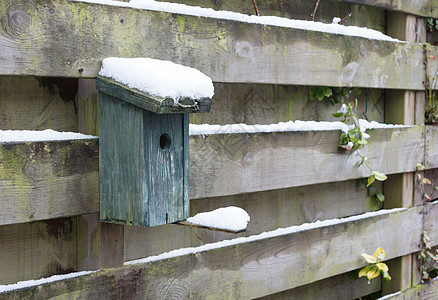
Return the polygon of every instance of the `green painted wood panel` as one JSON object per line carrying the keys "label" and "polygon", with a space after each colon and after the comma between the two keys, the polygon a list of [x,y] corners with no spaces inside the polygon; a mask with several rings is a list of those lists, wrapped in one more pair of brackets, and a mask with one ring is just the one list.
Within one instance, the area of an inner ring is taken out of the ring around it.
{"label": "green painted wood panel", "polygon": [[100,118],[100,189],[101,193],[100,214],[102,221],[145,227],[165,224],[186,219],[189,215],[188,176],[188,116],[181,114],[156,114],[120,100],[101,92],[99,96]]}

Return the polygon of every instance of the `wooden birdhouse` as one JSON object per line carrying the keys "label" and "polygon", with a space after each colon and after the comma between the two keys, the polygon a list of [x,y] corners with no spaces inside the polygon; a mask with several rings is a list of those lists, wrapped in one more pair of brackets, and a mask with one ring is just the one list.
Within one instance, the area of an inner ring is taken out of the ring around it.
{"label": "wooden birdhouse", "polygon": [[100,180],[100,221],[136,226],[149,227],[184,220],[189,216],[189,123],[188,112],[209,112],[212,98],[205,97],[197,99],[182,98],[177,101],[171,98],[152,95],[106,77],[97,77],[96,84],[99,94],[99,140],[100,162],[99,166]]}

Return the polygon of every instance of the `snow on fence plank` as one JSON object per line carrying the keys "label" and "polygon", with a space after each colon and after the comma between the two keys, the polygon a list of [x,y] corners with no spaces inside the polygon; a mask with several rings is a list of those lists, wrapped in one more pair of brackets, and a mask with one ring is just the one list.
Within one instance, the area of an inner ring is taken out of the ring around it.
{"label": "snow on fence plank", "polygon": [[[357,269],[365,265],[361,253],[365,252],[369,253],[379,246],[384,248],[389,259],[419,251],[422,228],[421,206],[409,209],[398,209],[365,214],[365,215],[315,224],[311,226],[304,225],[295,229],[263,234],[259,237],[240,238],[241,242],[236,241],[220,242],[216,245],[204,246],[176,256],[170,253],[167,257],[151,258],[133,265],[127,265],[121,268],[105,270],[93,274],[7,292],[0,295],[5,299],[16,299],[30,295],[48,298],[73,293],[87,299],[97,295],[104,298],[146,299],[163,297],[176,294],[185,298],[189,297],[202,298],[215,295],[222,298],[256,298],[300,286]],[[410,230],[406,231],[408,225]]]}
{"label": "snow on fence plank", "polygon": [[[306,85],[349,86],[422,90],[424,78],[417,69],[424,61],[423,49],[421,45],[378,40],[300,29],[186,15],[182,14],[61,0],[41,1],[32,0],[15,4],[6,3],[2,9],[3,13],[24,15],[16,21],[32,20],[32,30],[20,32],[20,36],[14,36],[16,30],[8,28],[1,32],[0,55],[0,75],[27,75],[73,77],[96,77],[104,57],[148,57],[171,61],[198,69],[216,82],[241,83],[245,82]],[[17,41],[30,43],[32,47],[17,47]],[[13,26],[28,26],[22,23]],[[84,26],[87,30],[77,30]],[[78,43],[84,46],[77,48]]]}

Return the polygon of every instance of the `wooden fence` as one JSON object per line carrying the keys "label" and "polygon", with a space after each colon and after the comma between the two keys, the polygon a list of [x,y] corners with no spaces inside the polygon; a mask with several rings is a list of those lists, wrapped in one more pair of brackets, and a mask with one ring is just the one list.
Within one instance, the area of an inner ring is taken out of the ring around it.
{"label": "wooden fence", "polygon": [[[377,297],[393,293],[390,299],[435,299],[438,285],[422,284],[416,256],[423,246],[421,233],[428,232],[434,246],[438,245],[438,203],[425,203],[415,174],[417,162],[425,165],[424,175],[438,185],[438,127],[424,123],[426,70],[434,74],[438,64],[427,56],[437,56],[438,49],[424,23],[424,18],[438,18],[437,0],[420,1],[322,0],[314,20],[331,23],[331,18],[353,12],[346,24],[375,29],[407,42],[384,41],[329,33],[156,11],[64,0],[0,1],[0,129],[52,129],[98,135],[98,99],[94,80],[104,57],[148,57],[167,60],[197,68],[212,78],[216,89],[210,114],[190,115],[192,124],[269,124],[292,120],[334,121],[331,114],[339,108],[309,98],[309,86],[358,87],[362,93],[351,92],[349,100],[359,99],[359,116],[377,121],[413,126],[370,130],[369,144],[361,150],[376,169],[388,174],[388,180],[376,185],[387,197],[382,207],[358,184],[358,179],[370,176],[367,168],[357,168],[359,157],[338,148],[339,130],[199,135],[190,136],[190,215],[229,205],[241,206],[251,215],[247,232],[235,234],[171,224],[148,228],[138,228],[99,222],[99,154],[98,139],[0,144],[0,292],[0,299],[255,299],[353,299],[366,296]],[[317,1],[269,1],[257,1],[261,14],[309,20]],[[366,263],[360,254],[373,252],[377,247],[383,247],[392,278],[390,282],[354,278]],[[175,2],[253,14],[252,1],[211,1],[192,0]],[[8,290],[2,285],[85,270],[96,271],[85,275]],[[159,254],[191,246],[184,254],[165,258]],[[291,227],[326,219],[307,229]],[[149,259],[135,264],[123,264],[145,257]],[[336,224],[326,221],[341,218]]]}

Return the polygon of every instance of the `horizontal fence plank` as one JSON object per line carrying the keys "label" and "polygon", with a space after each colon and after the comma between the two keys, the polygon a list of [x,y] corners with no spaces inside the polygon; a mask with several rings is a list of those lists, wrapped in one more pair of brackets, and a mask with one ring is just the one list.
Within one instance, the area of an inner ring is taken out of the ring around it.
{"label": "horizontal fence plank", "polygon": [[34,278],[48,277],[54,274],[62,274],[76,271],[76,218],[63,218],[51,220],[0,226],[0,263],[2,271],[0,274],[0,284],[7,284],[29,279]]}
{"label": "horizontal fence plank", "polygon": [[[258,84],[234,84],[214,83],[215,94],[213,100],[213,104],[209,113],[203,114],[190,114],[190,124],[217,124],[221,125],[242,123],[250,125],[259,124],[275,124],[281,122],[287,122],[291,120],[301,120],[338,121],[340,118],[334,118],[332,113],[337,111],[341,104],[332,107],[329,101],[318,101],[315,99],[310,99],[309,92],[309,88],[304,86],[297,86]],[[384,122],[384,90],[380,89],[361,89],[359,94],[354,88],[346,97],[345,103],[354,102],[357,98],[358,102],[357,111],[358,116],[379,122]]]}
{"label": "horizontal fence plank", "polygon": [[361,299],[361,297],[380,291],[381,287],[381,278],[380,276],[374,279],[369,283],[365,280],[357,280],[354,276],[358,274],[353,271],[352,272],[332,277],[293,289],[256,299],[258,300],[282,300],[293,299],[308,300],[323,299],[327,300],[352,299]]}
{"label": "horizontal fence plank", "polygon": [[58,0],[44,1],[33,0],[22,2],[8,2],[0,4],[0,15],[9,18],[16,15],[15,22],[6,22],[4,28],[0,29],[0,75],[28,75],[70,77],[95,77],[100,69],[102,59],[110,56],[133,57],[142,56],[168,60],[196,68],[208,75],[216,82],[264,83],[298,85],[348,86],[419,90],[424,89],[424,72],[418,72],[423,66],[424,55],[422,45],[381,41],[342,35],[225,20],[110,6]]}
{"label": "horizontal fence plank", "polygon": [[431,169],[436,168],[438,168],[438,125],[428,125],[430,126],[426,126],[425,148],[425,165],[426,167]]}
{"label": "horizontal fence plank", "polygon": [[143,264],[129,265],[121,268],[105,270],[89,275],[3,293],[1,298],[8,299],[25,298],[29,296],[44,298],[59,297],[69,294],[81,298],[92,298],[98,295],[102,298],[145,299],[169,297],[176,294],[183,299],[199,299],[207,297],[215,297],[231,299],[260,297],[307,284],[323,279],[358,269],[366,264],[360,254],[364,252],[371,253],[379,246],[385,248],[388,259],[419,251],[422,228],[421,208],[415,207],[410,209],[312,229],[213,249]]}
{"label": "horizontal fence plank", "polygon": [[[360,160],[356,152],[346,152],[338,147],[339,131],[301,131],[295,132],[208,135],[191,136],[190,145],[190,192],[191,198],[199,198],[228,195],[328,182],[367,177],[371,174],[366,166],[356,167]],[[409,128],[381,129],[369,131],[371,137],[367,146],[360,150],[365,155],[369,158],[369,163],[380,171],[389,174],[415,171],[415,166],[424,156],[424,138],[423,133],[424,127],[418,126]]]}
{"label": "horizontal fence plank", "polygon": [[393,10],[426,17],[438,18],[438,0],[418,0],[400,1],[378,0],[345,0],[343,1],[364,5],[366,5],[383,8],[389,10]]}
{"label": "horizontal fence plank", "polygon": [[2,197],[0,204],[0,225],[19,223],[61,217],[71,216],[99,211],[98,144],[97,138],[89,140],[80,140],[45,142],[14,143],[0,144],[0,193]]}
{"label": "horizontal fence plank", "polygon": [[[304,131],[292,132],[241,134],[227,134],[190,137],[190,198],[195,199],[232,195],[354,179],[370,176],[369,171],[365,166],[358,168],[357,163],[361,160],[356,153],[344,151],[338,147],[339,131]],[[0,145],[0,152],[2,156],[0,188],[3,198],[1,205],[0,224],[9,224],[98,212],[99,208],[98,149],[98,140],[77,141],[45,142]],[[359,151],[368,156],[370,164],[380,171],[390,174],[415,171],[415,165],[423,159],[424,152],[423,127],[418,127],[371,130],[370,144]]]}
{"label": "horizontal fence plank", "polygon": [[198,199],[192,199],[190,203],[191,216],[201,212],[210,211],[221,207],[234,206],[243,208],[250,215],[251,219],[244,233],[235,234],[176,225],[168,225],[148,228],[130,227],[125,227],[125,261],[158,254],[180,248],[199,246],[205,244],[238,237],[258,234],[262,232],[316,221],[350,216],[378,209],[378,203],[368,197],[366,189],[360,187],[354,179],[350,181],[338,182],[284,189],[221,197]]}
{"label": "horizontal fence plank", "polygon": [[[345,16],[347,12],[351,12],[353,17],[348,18],[346,22],[347,25],[357,26],[371,28],[382,32],[386,32],[386,19],[384,10],[370,6],[364,6],[340,0],[326,0],[320,2],[315,17],[315,21],[326,23],[332,23],[333,17],[337,16],[341,17]],[[315,2],[307,0],[291,0],[278,2],[277,0],[265,0],[256,2],[260,15],[265,16],[279,16],[293,19],[308,20],[312,20],[312,13],[315,7]],[[215,9],[216,10],[224,10],[237,12],[251,15],[255,15],[255,12],[252,1],[232,0],[157,0],[161,2],[170,2]]]}

